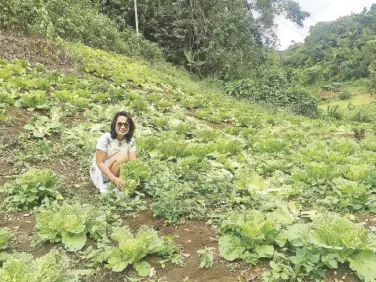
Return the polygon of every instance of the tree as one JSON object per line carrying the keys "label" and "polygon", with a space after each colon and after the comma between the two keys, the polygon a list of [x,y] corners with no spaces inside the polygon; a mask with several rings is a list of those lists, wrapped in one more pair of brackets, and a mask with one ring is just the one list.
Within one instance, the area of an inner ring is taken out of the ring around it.
{"label": "tree", "polygon": [[[372,71],[370,67],[375,58],[370,54],[372,47],[368,43],[376,38],[376,4],[368,11],[363,11],[362,13],[344,17],[332,22],[324,23],[320,23],[311,28],[310,35],[306,38],[305,43],[299,46],[292,46],[283,53],[283,63],[285,67],[301,68],[309,77],[305,80],[310,84],[353,80],[369,77]],[[317,76],[316,70],[320,69],[321,75]]]}
{"label": "tree", "polygon": [[[214,75],[225,79],[245,76],[264,60],[265,53],[264,46],[274,46],[276,39],[274,19],[277,15],[284,14],[286,18],[301,26],[309,14],[301,10],[297,2],[290,0],[271,0],[267,1],[259,0],[157,0],[138,0],[140,31],[145,37],[162,47],[168,60],[179,65],[201,65],[191,70],[207,75]],[[113,19],[121,28],[134,27],[134,4],[132,0],[101,0],[99,4],[103,12]],[[195,62],[189,61],[186,54],[195,54],[189,58],[195,58]]]}

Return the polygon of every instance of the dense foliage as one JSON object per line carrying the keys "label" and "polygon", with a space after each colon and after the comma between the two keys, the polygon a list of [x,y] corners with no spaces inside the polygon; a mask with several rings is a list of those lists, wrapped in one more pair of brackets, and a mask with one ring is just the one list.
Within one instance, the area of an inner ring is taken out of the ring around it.
{"label": "dense foliage", "polygon": [[[286,18],[301,26],[304,20],[309,14],[301,10],[297,2],[289,0],[275,1],[258,1],[233,0],[219,1],[215,0],[207,1],[199,0],[189,1],[185,0],[173,1],[166,1],[142,0],[138,1],[139,23],[141,33],[150,41],[158,43],[163,49],[167,59],[175,64],[188,66],[190,70],[202,75],[215,75],[226,79],[231,78],[243,78],[250,74],[252,70],[265,60],[266,51],[263,47],[264,43],[268,45],[273,45],[276,39],[274,21],[276,15],[284,14]],[[99,1],[102,11],[117,22],[122,28],[129,26],[134,27],[135,23],[134,16],[134,0],[117,0],[115,1]]]}
{"label": "dense foliage", "polygon": [[365,10],[359,14],[344,17],[332,22],[319,23],[311,29],[310,34],[306,39],[304,44],[296,44],[283,53],[284,65],[290,67],[302,70],[305,78],[305,83],[309,85],[331,81],[346,81],[364,78],[368,78],[373,75],[374,69],[376,29],[376,5],[373,5],[369,11]]}
{"label": "dense foliage", "polygon": [[[298,4],[292,0],[272,1],[246,1],[242,0],[230,1],[203,1],[199,0],[191,1],[182,0],[176,1],[155,1],[146,0],[138,2],[139,17],[141,33],[149,40],[156,43],[163,49],[167,59],[175,64],[187,66],[195,73],[206,76],[211,75],[224,78],[242,78],[248,76],[256,67],[264,62],[267,51],[263,45],[272,45],[276,42],[275,28],[273,21],[276,15],[285,14],[286,18],[301,26],[304,20],[309,14],[301,10]],[[29,0],[25,1],[11,0],[0,4],[0,9],[5,12],[0,15],[0,25],[4,28],[20,28],[24,30],[41,33],[49,38],[58,36],[70,40],[81,42],[93,47],[109,50],[128,55],[140,55],[150,60],[161,59],[161,53],[157,46],[145,40],[130,29],[134,26],[134,2],[128,0],[106,1],[69,1],[53,0],[45,1]]]}
{"label": "dense foliage", "polygon": [[317,117],[318,113],[318,100],[312,96],[306,89],[298,86],[297,78],[293,73],[283,70],[277,63],[260,71],[251,78],[243,79],[227,83],[225,87],[226,92],[231,95],[238,98],[244,98],[253,102],[262,103],[276,107],[279,107],[291,109],[294,113],[313,117]]}
{"label": "dense foliage", "polygon": [[155,45],[145,40],[129,29],[125,28],[120,32],[115,24],[107,17],[99,13],[90,0],[76,1],[71,0],[67,1],[55,0],[44,1],[34,0],[11,0],[11,1],[0,1],[0,10],[5,12],[0,14],[0,27],[21,29],[30,32],[41,33],[49,38],[60,37],[69,40],[84,43],[95,48],[99,48],[133,56],[141,56],[150,60],[158,60],[162,58],[162,54],[159,48]]}
{"label": "dense foliage", "polygon": [[[283,14],[290,20],[300,26],[309,14],[301,10],[298,4],[292,0],[254,1],[237,0],[225,1],[188,1],[184,0],[174,1],[156,1],[144,0],[138,2],[141,33],[149,40],[158,44],[163,50],[167,60],[179,66],[184,66],[192,72],[202,77],[212,76],[226,80],[247,79],[257,82],[252,92],[252,100],[290,108],[296,113],[311,116],[317,116],[316,103],[305,90],[297,88],[299,83],[291,76],[290,71],[283,70],[281,63],[275,60],[276,55],[265,46],[274,46],[276,40],[275,27],[273,23],[275,16]],[[41,33],[50,38],[60,37],[98,48],[132,56],[142,56],[150,61],[162,60],[162,54],[159,48],[131,30],[134,25],[134,2],[128,0],[106,1],[68,1],[54,0],[44,1],[30,0],[24,1],[12,0],[0,4],[0,9],[6,11],[0,18],[0,26],[7,28],[16,28]],[[89,92],[72,93],[72,91],[63,90],[54,93],[54,97],[62,101],[68,101],[83,110],[89,103]],[[18,102],[19,106],[30,108],[45,108],[46,91],[28,91]],[[282,76],[288,79],[290,89],[286,91],[286,85],[272,78]],[[43,137],[43,130],[38,135]],[[44,122],[38,120],[38,125]]]}

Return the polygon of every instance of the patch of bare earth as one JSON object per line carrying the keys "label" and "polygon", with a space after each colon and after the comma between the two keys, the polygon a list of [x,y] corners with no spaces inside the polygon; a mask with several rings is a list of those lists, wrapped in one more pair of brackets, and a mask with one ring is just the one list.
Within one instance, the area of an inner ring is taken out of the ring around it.
{"label": "patch of bare earth", "polygon": [[12,233],[12,238],[7,250],[7,252],[26,252],[31,254],[36,257],[39,257],[49,252],[53,245],[49,244],[37,245],[33,243],[33,234],[35,223],[35,215],[29,211],[23,212],[9,212],[3,215],[0,221],[0,227],[4,228]]}
{"label": "patch of bare earth", "polygon": [[0,155],[0,164],[1,162],[0,171],[0,185],[2,185],[6,182],[13,179],[16,175],[16,172],[11,161],[12,155],[14,151],[19,145],[19,134],[24,131],[23,127],[30,119],[32,114],[30,112],[14,108],[9,113],[11,120],[9,124],[0,124],[0,148],[1,146]]}
{"label": "patch of bare earth", "polygon": [[56,70],[63,73],[70,73],[77,72],[78,68],[78,65],[75,61],[63,48],[53,41],[48,41],[38,35],[27,35],[20,32],[10,31],[0,31],[0,57],[8,60],[21,59],[25,60],[32,64],[36,64],[39,63],[52,70]]}
{"label": "patch of bare earth", "polygon": [[340,268],[337,270],[332,270],[328,271],[326,280],[324,281],[330,282],[334,282],[340,280],[348,282],[359,282],[361,281],[352,271],[347,264],[345,264],[338,267]]}
{"label": "patch of bare earth", "polygon": [[369,215],[363,214],[365,215],[357,215],[356,218],[358,222],[362,224],[367,228],[371,230],[372,232],[376,233],[376,215]]}

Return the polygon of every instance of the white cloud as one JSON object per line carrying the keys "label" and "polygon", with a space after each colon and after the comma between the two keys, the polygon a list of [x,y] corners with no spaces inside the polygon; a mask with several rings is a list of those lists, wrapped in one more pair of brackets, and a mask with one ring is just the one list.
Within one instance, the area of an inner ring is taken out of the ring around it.
{"label": "white cloud", "polygon": [[278,34],[280,42],[280,47],[277,49],[284,50],[291,44],[292,39],[296,42],[303,42],[305,37],[309,34],[309,27],[319,22],[324,21],[332,21],[341,17],[354,13],[358,13],[362,11],[364,7],[370,7],[376,0],[314,0],[316,1],[308,0],[298,0],[300,3],[303,9],[311,13],[311,17],[305,21],[305,27],[301,29],[281,16],[277,18],[276,22],[279,26],[278,30]]}

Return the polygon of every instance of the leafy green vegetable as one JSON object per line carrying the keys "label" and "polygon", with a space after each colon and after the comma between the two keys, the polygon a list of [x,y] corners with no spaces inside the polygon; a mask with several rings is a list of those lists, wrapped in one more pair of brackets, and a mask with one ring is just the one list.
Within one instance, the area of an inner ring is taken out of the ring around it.
{"label": "leafy green vegetable", "polygon": [[255,249],[256,252],[260,258],[271,258],[273,255],[274,251],[274,247],[269,245],[262,245],[260,246],[256,246]]}
{"label": "leafy green vegetable", "polygon": [[59,176],[53,172],[47,169],[39,170],[33,169],[19,176],[13,181],[7,183],[2,187],[0,187],[0,194],[4,194],[4,205],[10,210],[27,210],[39,205],[40,205],[43,200],[47,198],[52,199],[56,197],[59,193],[58,189],[56,186],[59,180]]}
{"label": "leafy green vegetable", "polygon": [[307,243],[312,245],[316,248],[325,250],[329,253],[337,255],[340,262],[344,262],[354,253],[359,250],[372,250],[375,243],[375,237],[370,234],[364,227],[359,226],[344,218],[334,214],[323,214],[314,219],[314,223],[309,232],[305,234],[304,239]]}
{"label": "leafy green vegetable", "polygon": [[263,273],[262,277],[262,281],[267,282],[287,281],[294,281],[295,278],[296,280],[296,274],[293,268],[287,263],[283,261],[279,262],[271,261],[269,265],[270,265],[270,271],[267,271]]}
{"label": "leafy green vegetable", "polygon": [[60,133],[62,129],[62,123],[60,122],[61,114],[62,116],[61,108],[55,107],[54,106],[51,110],[51,118],[44,116],[33,116],[29,123],[24,126],[24,129],[28,131],[36,138],[42,138],[53,133]]}
{"label": "leafy green vegetable", "polygon": [[149,169],[145,164],[138,160],[132,160],[134,161],[129,161],[122,165],[121,168],[120,174],[120,178],[124,180],[125,184],[125,193],[129,195],[131,195],[135,193],[136,189],[148,180],[150,174],[150,170]]}
{"label": "leafy green vegetable", "polygon": [[72,265],[69,258],[55,250],[54,250],[41,257],[34,260],[32,256],[25,253],[15,254],[12,256],[5,262],[0,270],[0,275],[1,281],[8,282],[16,281],[19,282],[59,282],[63,281],[70,282],[78,282],[80,273],[71,270]]}
{"label": "leafy green vegetable", "polygon": [[279,225],[275,222],[271,216],[266,217],[262,212],[256,210],[252,210],[243,214],[235,213],[231,213],[227,218],[222,221],[221,228],[222,232],[229,233],[233,233],[240,237],[242,241],[246,244],[248,248],[253,248],[259,245],[264,245],[273,242],[275,237],[279,231]]}
{"label": "leafy green vegetable", "polygon": [[222,257],[224,257],[226,260],[233,261],[239,258],[241,258],[247,247],[246,245],[239,237],[230,235],[227,235],[220,237],[219,244],[219,251]]}
{"label": "leafy green vegetable", "polygon": [[83,248],[87,240],[87,235],[90,235],[91,238],[95,240],[108,240],[107,235],[107,221],[106,214],[102,211],[90,205],[77,203],[72,205],[68,204],[65,204],[61,206],[54,204],[43,209],[37,214],[35,227],[38,237],[42,242],[46,241],[51,242],[62,242],[65,247],[68,251],[76,251]]}
{"label": "leafy green vegetable", "polygon": [[48,107],[47,102],[47,97],[45,92],[43,91],[38,90],[36,91],[30,91],[29,93],[25,93],[21,95],[20,100],[16,101],[15,106],[18,106],[28,108],[36,108],[41,109],[46,108]]}
{"label": "leafy green vegetable", "polygon": [[141,227],[135,237],[131,232],[128,227],[125,226],[120,228],[115,228],[113,231],[112,238],[118,243],[118,247],[114,247],[108,253],[107,259],[109,268],[116,272],[121,272],[129,265],[133,265],[133,266],[140,276],[147,276],[150,272],[150,265],[146,262],[142,260],[149,254],[155,254],[167,257],[172,257],[177,252],[177,248],[170,248],[170,240],[159,236],[158,232],[145,226]]}
{"label": "leafy green vegetable", "polygon": [[148,262],[144,261],[142,261],[134,264],[134,268],[140,276],[148,276],[150,274],[151,266]]}
{"label": "leafy green vegetable", "polygon": [[370,251],[362,251],[360,252],[355,254],[351,256],[349,260],[350,264],[350,268],[355,271],[362,280],[366,282],[372,282],[376,281],[376,267],[375,269],[376,261],[376,256],[374,252]]}
{"label": "leafy green vegetable", "polygon": [[200,268],[212,268],[214,263],[214,255],[213,250],[216,248],[210,247],[205,247],[205,249],[201,249],[197,251],[201,258],[200,264]]}
{"label": "leafy green vegetable", "polygon": [[[289,219],[289,215],[281,216],[282,211],[277,211],[265,214],[256,210],[252,210],[245,213],[234,212],[227,215],[222,221],[221,226],[221,230],[225,235],[221,236],[219,242],[219,250],[221,255],[226,259],[232,261],[236,259],[243,259],[251,263],[256,263],[258,258],[269,258],[273,256],[274,248],[271,244],[273,244],[282,226],[291,224],[293,222]],[[252,253],[253,250],[255,254]]]}

